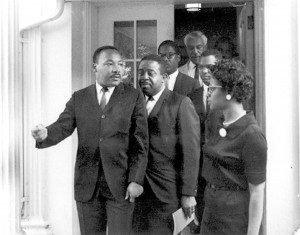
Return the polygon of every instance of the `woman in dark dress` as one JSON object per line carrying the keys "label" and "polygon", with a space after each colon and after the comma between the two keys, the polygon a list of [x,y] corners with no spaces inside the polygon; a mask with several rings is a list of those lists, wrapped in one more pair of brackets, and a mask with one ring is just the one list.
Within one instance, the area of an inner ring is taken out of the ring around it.
{"label": "woman in dark dress", "polygon": [[205,207],[203,217],[201,224],[201,235],[219,235],[223,234],[234,235],[258,235],[263,215],[263,207],[266,173],[267,146],[266,140],[254,117],[253,113],[245,111],[242,103],[251,97],[253,88],[253,78],[241,62],[233,60],[222,60],[213,67],[213,77],[209,87],[208,102],[211,110],[208,119],[207,125],[208,127],[206,144],[203,146],[204,158],[202,173],[207,182],[205,193]]}

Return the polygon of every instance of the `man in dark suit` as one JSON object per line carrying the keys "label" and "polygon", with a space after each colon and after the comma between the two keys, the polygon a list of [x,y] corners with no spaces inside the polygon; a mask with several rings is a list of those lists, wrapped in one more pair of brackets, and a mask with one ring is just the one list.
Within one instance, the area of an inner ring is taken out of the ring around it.
{"label": "man in dark suit", "polygon": [[[204,134],[205,126],[206,112],[205,108],[204,97],[204,91],[203,87],[204,86],[200,87],[199,79],[195,79],[183,73],[178,70],[178,66],[181,58],[179,54],[180,50],[176,43],[170,40],[166,40],[159,45],[158,51],[159,55],[165,60],[166,64],[166,70],[169,76],[168,83],[168,88],[180,94],[188,96],[192,101],[194,105],[200,119],[201,129],[201,141],[204,141],[205,133]],[[198,186],[198,195],[200,192],[200,198],[203,198],[202,194],[203,195],[205,187],[205,181],[199,173]],[[203,200],[197,200],[197,208],[204,208]],[[197,231],[199,230],[198,226],[192,223],[191,226],[191,231]],[[202,160],[200,160],[200,169],[202,165]],[[201,219],[201,215],[199,217],[197,212],[197,217]]]}
{"label": "man in dark suit", "polygon": [[85,235],[96,234],[105,234],[105,229],[111,235],[131,233],[132,218],[135,198],[143,192],[143,182],[147,163],[148,145],[148,135],[147,116],[143,94],[130,86],[120,83],[122,70],[124,66],[124,62],[116,48],[111,46],[104,46],[96,50],[93,57],[93,68],[96,75],[96,83],[74,93],[56,122],[47,127],[39,125],[32,130],[32,134],[36,141],[38,148],[45,148],[56,144],[72,134],[77,127],[79,141],[75,169],[75,198],[77,205],[81,234]]}
{"label": "man in dark suit", "polygon": [[205,111],[203,99],[203,91],[200,87],[199,80],[193,78],[183,73],[178,70],[178,66],[181,59],[180,53],[180,49],[175,42],[170,40],[167,40],[162,42],[159,46],[158,51],[158,55],[164,59],[166,66],[166,71],[168,75],[168,78],[166,78],[166,85],[169,90],[173,91],[182,95],[188,96],[192,101],[199,116],[200,120],[204,119],[205,115]]}
{"label": "man in dark suit", "polygon": [[144,215],[149,223],[149,229],[147,234],[163,235],[172,234],[172,213],[176,211],[181,206],[186,216],[189,217],[194,213],[196,203],[195,196],[197,192],[197,180],[199,168],[200,148],[200,125],[198,116],[192,103],[189,98],[170,91],[165,86],[165,80],[167,76],[163,58],[156,55],[148,55],[142,59],[139,67],[138,74],[139,84],[146,98],[146,106],[148,114],[149,140],[149,148],[148,163],[146,171],[145,188],[145,193],[141,199]]}

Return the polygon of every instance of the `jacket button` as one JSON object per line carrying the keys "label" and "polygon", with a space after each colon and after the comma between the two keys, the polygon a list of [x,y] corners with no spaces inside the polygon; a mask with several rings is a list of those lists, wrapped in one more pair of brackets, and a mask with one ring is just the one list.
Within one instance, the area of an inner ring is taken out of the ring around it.
{"label": "jacket button", "polygon": [[105,115],[102,115],[101,118],[104,119],[105,117]]}
{"label": "jacket button", "polygon": [[99,166],[99,162],[96,162],[96,166]]}
{"label": "jacket button", "polygon": [[100,138],[100,142],[104,141],[103,140],[103,138]]}

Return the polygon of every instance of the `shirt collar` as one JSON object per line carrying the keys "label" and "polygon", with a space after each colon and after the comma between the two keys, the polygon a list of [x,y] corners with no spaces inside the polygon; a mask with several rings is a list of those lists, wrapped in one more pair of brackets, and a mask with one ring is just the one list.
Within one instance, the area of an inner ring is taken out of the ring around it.
{"label": "shirt collar", "polygon": [[178,68],[174,73],[170,74],[169,77],[170,79],[175,80],[179,73],[179,72]]}
{"label": "shirt collar", "polygon": [[[96,82],[96,90],[98,95],[100,93],[102,88],[104,87],[100,85],[99,85],[97,81]],[[116,87],[106,87],[108,88],[108,92],[113,92],[115,88]]]}
{"label": "shirt collar", "polygon": [[[235,122],[231,124],[227,127],[225,127],[227,133],[227,137],[232,138],[234,138],[240,134],[245,130],[247,126],[254,124],[258,125],[256,120],[252,111],[248,112],[247,113],[247,114],[243,116]],[[224,128],[222,124],[224,120],[223,114],[221,118],[220,117],[220,122],[218,126],[218,130],[222,128]]]}
{"label": "shirt collar", "polygon": [[195,69],[196,65],[197,64],[194,64],[190,59],[188,62],[188,69],[191,70]]}
{"label": "shirt collar", "polygon": [[[156,101],[158,100],[165,89],[165,85],[156,95],[152,96],[153,100]],[[149,98],[149,96],[147,96],[147,101]]]}

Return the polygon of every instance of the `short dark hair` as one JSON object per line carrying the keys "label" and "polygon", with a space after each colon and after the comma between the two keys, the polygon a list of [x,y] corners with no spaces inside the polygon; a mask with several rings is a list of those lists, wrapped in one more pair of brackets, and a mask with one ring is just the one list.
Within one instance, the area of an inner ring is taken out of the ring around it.
{"label": "short dark hair", "polygon": [[226,43],[230,45],[231,47],[231,49],[233,52],[235,47],[232,41],[229,37],[225,36],[221,36],[223,37],[218,38],[215,43],[214,48],[217,49],[218,44],[221,43]]}
{"label": "short dark hair", "polygon": [[220,83],[220,85],[240,103],[251,99],[253,94],[253,87],[254,81],[253,77],[244,64],[240,61],[232,59],[222,59],[214,65],[212,70],[214,78]]}
{"label": "short dark hair", "polygon": [[169,46],[173,48],[176,54],[180,55],[180,49],[178,45],[174,41],[170,40],[166,40],[164,41],[159,45],[158,50],[158,54],[160,49],[162,46]]}
{"label": "short dark hair", "polygon": [[155,54],[150,54],[145,56],[141,59],[141,63],[143,61],[153,61],[157,62],[160,66],[160,73],[162,74],[166,73],[166,64],[164,59],[159,56]]}
{"label": "short dark hair", "polygon": [[97,63],[100,55],[104,50],[116,50],[118,53],[119,51],[116,47],[108,45],[107,46],[103,46],[98,48],[99,49],[96,49],[93,55],[93,63]]}
{"label": "short dark hair", "polygon": [[218,50],[214,49],[209,49],[205,51],[201,54],[201,57],[205,57],[213,55],[211,56],[215,56],[216,60],[219,61],[222,59],[222,55]]}

